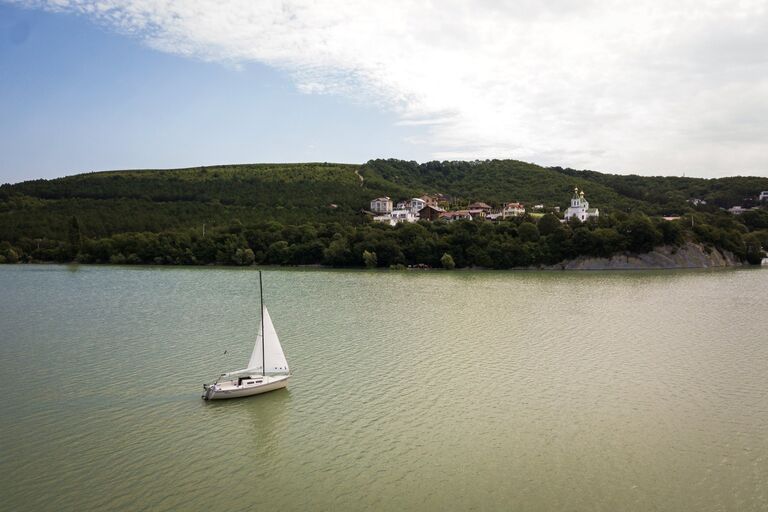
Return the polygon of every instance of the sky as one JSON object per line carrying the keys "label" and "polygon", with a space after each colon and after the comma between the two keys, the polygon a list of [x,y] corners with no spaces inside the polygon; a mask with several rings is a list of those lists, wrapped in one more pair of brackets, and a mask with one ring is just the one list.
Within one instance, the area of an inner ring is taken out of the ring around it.
{"label": "sky", "polygon": [[702,176],[768,175],[768,0],[680,0],[673,2],[642,0],[520,0],[516,1],[466,0],[419,1],[319,0],[0,0],[0,183],[111,169],[180,167],[228,163],[323,161],[358,163],[381,157],[413,160],[511,158],[542,164],[625,174]]}

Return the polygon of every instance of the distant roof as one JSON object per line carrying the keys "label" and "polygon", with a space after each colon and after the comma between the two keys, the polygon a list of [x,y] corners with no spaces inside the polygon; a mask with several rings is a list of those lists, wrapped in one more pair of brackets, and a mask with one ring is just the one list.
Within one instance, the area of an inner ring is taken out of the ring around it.
{"label": "distant roof", "polygon": [[441,213],[441,217],[452,218],[450,217],[467,216],[471,216],[470,212],[467,210],[460,210],[456,211],[449,211]]}
{"label": "distant roof", "polygon": [[471,209],[477,208],[482,209],[489,209],[492,207],[487,204],[482,202],[476,202],[469,205],[468,208]]}

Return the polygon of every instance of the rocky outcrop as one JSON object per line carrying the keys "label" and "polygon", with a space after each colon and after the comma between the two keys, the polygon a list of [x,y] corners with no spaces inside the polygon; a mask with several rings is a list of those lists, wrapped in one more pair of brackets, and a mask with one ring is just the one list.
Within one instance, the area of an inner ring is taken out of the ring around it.
{"label": "rocky outcrop", "polygon": [[568,270],[599,270],[622,269],[665,269],[688,268],[704,268],[738,266],[742,265],[741,261],[729,252],[720,250],[689,242],[679,246],[662,246],[649,253],[615,255],[609,258],[599,258],[583,256],[551,267],[549,268]]}

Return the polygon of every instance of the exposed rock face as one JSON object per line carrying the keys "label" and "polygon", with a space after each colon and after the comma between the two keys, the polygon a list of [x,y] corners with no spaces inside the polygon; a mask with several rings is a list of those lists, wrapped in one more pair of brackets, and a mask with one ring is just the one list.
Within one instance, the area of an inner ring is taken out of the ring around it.
{"label": "exposed rock face", "polygon": [[551,267],[567,270],[597,270],[620,269],[663,269],[686,268],[701,268],[739,266],[743,264],[734,255],[726,251],[722,252],[713,248],[706,248],[702,245],[689,242],[678,247],[666,246],[658,247],[654,251],[643,254],[631,254],[615,255],[610,258],[596,258],[583,256]]}

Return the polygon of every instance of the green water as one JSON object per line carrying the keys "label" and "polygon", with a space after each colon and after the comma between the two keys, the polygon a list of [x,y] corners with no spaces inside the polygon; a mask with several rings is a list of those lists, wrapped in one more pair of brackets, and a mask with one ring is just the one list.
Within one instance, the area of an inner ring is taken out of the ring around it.
{"label": "green water", "polygon": [[258,275],[253,269],[5,266],[0,268],[0,371],[4,404],[0,418],[0,510],[451,510],[768,511],[768,270],[629,272],[394,272],[271,270],[265,273],[265,297],[294,374],[287,390],[239,400],[212,402],[201,401],[202,383],[247,362],[258,325]]}

